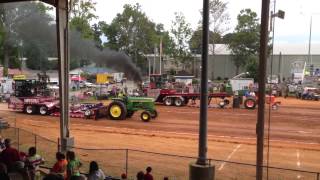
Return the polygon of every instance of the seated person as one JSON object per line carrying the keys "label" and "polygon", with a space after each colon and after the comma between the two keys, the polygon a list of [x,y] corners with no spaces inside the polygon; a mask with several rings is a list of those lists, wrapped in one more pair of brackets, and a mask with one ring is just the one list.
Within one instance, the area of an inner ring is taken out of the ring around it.
{"label": "seated person", "polygon": [[51,170],[51,173],[56,174],[58,174],[62,176],[62,177],[66,177],[66,175],[67,163],[68,163],[65,157],[65,155],[61,152],[57,152],[56,154],[56,158],[57,162],[56,162]]}
{"label": "seated person", "polygon": [[20,156],[18,150],[14,149],[16,148],[11,147],[11,140],[9,139],[5,139],[4,144],[5,142],[5,149],[1,152],[0,157],[0,161],[4,163],[7,166],[9,173],[14,167],[15,162],[20,161]]}
{"label": "seated person", "polygon": [[35,147],[30,147],[28,151],[28,156],[26,158],[26,166],[28,169],[30,175],[32,179],[39,179],[40,177],[40,175],[39,166],[44,163],[44,160],[39,154],[38,155]]}

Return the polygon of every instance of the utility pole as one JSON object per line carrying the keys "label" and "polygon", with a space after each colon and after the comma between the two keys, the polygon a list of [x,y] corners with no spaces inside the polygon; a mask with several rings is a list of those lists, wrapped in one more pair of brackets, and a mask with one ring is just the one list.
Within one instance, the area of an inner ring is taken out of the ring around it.
{"label": "utility pole", "polygon": [[207,154],[207,121],[208,115],[207,117],[208,109],[208,54],[209,32],[209,0],[203,0],[203,19],[202,24],[203,22],[202,41],[202,52],[201,75],[201,82],[200,105],[200,112],[199,137],[198,154],[198,158],[195,164],[190,164],[189,170],[190,172],[189,176],[189,180],[214,180],[214,166],[208,163]]}
{"label": "utility pole", "polygon": [[308,54],[308,62],[310,66],[312,64],[311,49],[311,45],[312,31],[312,16],[311,14],[310,21],[310,26],[309,39]]}
{"label": "utility pole", "polygon": [[56,0],[56,10],[57,32],[57,45],[58,49],[59,67],[59,89],[60,111],[60,145],[61,143],[60,151],[64,152],[71,148],[70,146],[73,146],[74,142],[74,139],[70,137],[69,126],[69,61],[70,57],[69,50],[69,45],[68,40],[69,42],[68,31],[68,0]]}
{"label": "utility pole", "polygon": [[157,73],[156,72],[156,53],[157,49],[155,44],[154,49],[154,53],[153,66],[153,74]]}
{"label": "utility pole", "polygon": [[269,32],[268,32],[270,0],[262,0],[261,17],[261,22],[260,41],[259,64],[259,89],[258,100],[259,98],[258,107],[258,113],[256,130],[257,134],[257,141],[256,174],[256,179],[258,180],[262,180],[263,178],[263,173],[264,139],[264,122],[265,118],[264,114],[265,108],[265,92],[266,86],[265,88],[266,67],[268,51],[268,38]]}
{"label": "utility pole", "polygon": [[159,59],[160,69],[159,70],[161,76],[162,73],[162,56],[163,52],[162,45],[162,36],[160,39],[160,43],[159,50],[160,48]]}

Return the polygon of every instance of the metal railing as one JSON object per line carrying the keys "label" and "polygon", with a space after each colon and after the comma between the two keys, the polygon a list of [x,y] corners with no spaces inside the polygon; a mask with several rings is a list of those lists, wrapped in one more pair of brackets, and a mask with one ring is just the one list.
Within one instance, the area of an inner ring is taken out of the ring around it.
{"label": "metal railing", "polygon": [[[189,164],[197,159],[197,157],[176,155],[170,154],[146,151],[134,149],[112,149],[106,148],[104,149],[96,148],[68,147],[74,151],[83,164],[81,169],[83,173],[87,173],[89,168],[90,161],[97,161],[102,169],[109,175],[113,177],[120,177],[121,173],[126,173],[130,179],[134,179],[137,172],[142,171],[148,166],[153,167],[153,174],[155,178],[161,180],[165,177],[169,177],[170,180],[183,180],[188,179],[188,170]],[[38,153],[46,160],[45,166],[49,168],[52,167],[55,162],[55,154],[59,149],[59,139],[53,140],[38,135],[32,132],[17,128],[9,128],[0,130],[2,137],[12,139],[13,146],[14,146],[20,151],[27,152],[28,148],[33,146],[37,148]],[[255,175],[256,165],[247,163],[236,162],[216,159],[208,159],[209,164],[213,164],[216,168],[215,173],[216,180],[241,179],[246,180],[255,179]],[[265,165],[264,170],[268,170],[268,179],[273,180],[301,179],[316,180],[320,180],[320,172],[308,171],[278,167],[266,166]]]}

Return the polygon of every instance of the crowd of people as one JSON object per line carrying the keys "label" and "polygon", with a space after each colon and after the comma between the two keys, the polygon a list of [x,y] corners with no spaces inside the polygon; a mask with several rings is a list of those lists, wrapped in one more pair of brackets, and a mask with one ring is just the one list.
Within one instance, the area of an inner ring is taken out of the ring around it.
{"label": "crowd of people", "polygon": [[[54,165],[50,168],[50,172],[44,177],[42,177],[40,165],[44,164],[45,162],[44,158],[39,155],[37,151],[36,147],[30,147],[27,153],[19,152],[16,148],[12,147],[10,139],[2,139],[0,135],[0,180],[41,180],[39,179],[48,180],[107,180],[116,179],[105,175],[104,171],[100,169],[98,164],[95,160],[90,162],[88,174],[84,175],[80,173],[80,168],[82,167],[82,163],[80,161],[76,156],[75,152],[71,151],[67,151],[65,154],[61,152],[56,152],[56,161]],[[136,176],[136,180],[153,180],[152,171],[152,167],[147,167],[145,172],[139,171]],[[120,180],[128,180],[127,174],[123,173]],[[169,177],[164,177],[164,180],[169,180]]]}

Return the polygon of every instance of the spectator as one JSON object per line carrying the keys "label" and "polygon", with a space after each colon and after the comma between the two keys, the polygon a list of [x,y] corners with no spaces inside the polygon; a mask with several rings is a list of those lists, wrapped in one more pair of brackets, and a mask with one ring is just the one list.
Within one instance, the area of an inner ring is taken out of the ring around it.
{"label": "spectator", "polygon": [[141,172],[138,172],[136,176],[137,178],[137,180],[146,180],[144,179],[144,175],[143,171],[139,171]]}
{"label": "spectator", "polygon": [[67,178],[66,178],[67,180],[71,179],[71,176],[80,176],[80,170],[79,170],[82,165],[82,164],[77,158],[76,160],[75,153],[72,151],[68,151],[66,157],[68,162],[67,167]]}
{"label": "spectator", "polygon": [[40,175],[39,166],[44,163],[44,159],[39,155],[38,155],[35,147],[30,147],[28,151],[28,155],[26,159],[26,166],[29,172],[31,179],[40,179]]}
{"label": "spectator", "polygon": [[7,168],[5,164],[1,163],[0,164],[0,179],[3,180],[10,180],[10,179],[7,173]]}
{"label": "spectator", "polygon": [[86,177],[85,177],[81,175],[79,176],[71,176],[70,180],[86,180]]}
{"label": "spectator", "polygon": [[126,96],[128,93],[128,89],[126,85],[124,88],[124,92]]}
{"label": "spectator", "polygon": [[43,179],[44,180],[63,180],[65,179],[61,176],[57,174],[50,174],[46,175]]}
{"label": "spectator", "polygon": [[0,153],[5,149],[5,145],[4,140],[0,134]]}
{"label": "spectator", "polygon": [[146,170],[146,174],[144,176],[144,180],[153,180],[153,176],[151,174],[152,168],[151,167],[147,167]]}
{"label": "spectator", "polygon": [[4,163],[7,167],[9,172],[12,171],[13,167],[15,162],[20,161],[20,158],[19,153],[16,149],[11,147],[11,140],[9,139],[5,139],[4,144],[5,142],[5,150],[3,150],[0,156],[0,161]]}
{"label": "spectator", "polygon": [[122,175],[121,173],[121,180],[127,180],[127,176],[124,172]]}
{"label": "spectator", "polygon": [[66,177],[66,171],[68,162],[67,161],[65,158],[65,155],[61,152],[57,152],[56,154],[56,158],[57,162],[56,162],[51,170],[51,173],[58,174],[64,177]]}
{"label": "spectator", "polygon": [[91,161],[90,164],[88,178],[88,180],[103,180],[105,179],[105,175],[103,171],[100,169],[99,168],[98,163],[94,161]]}

